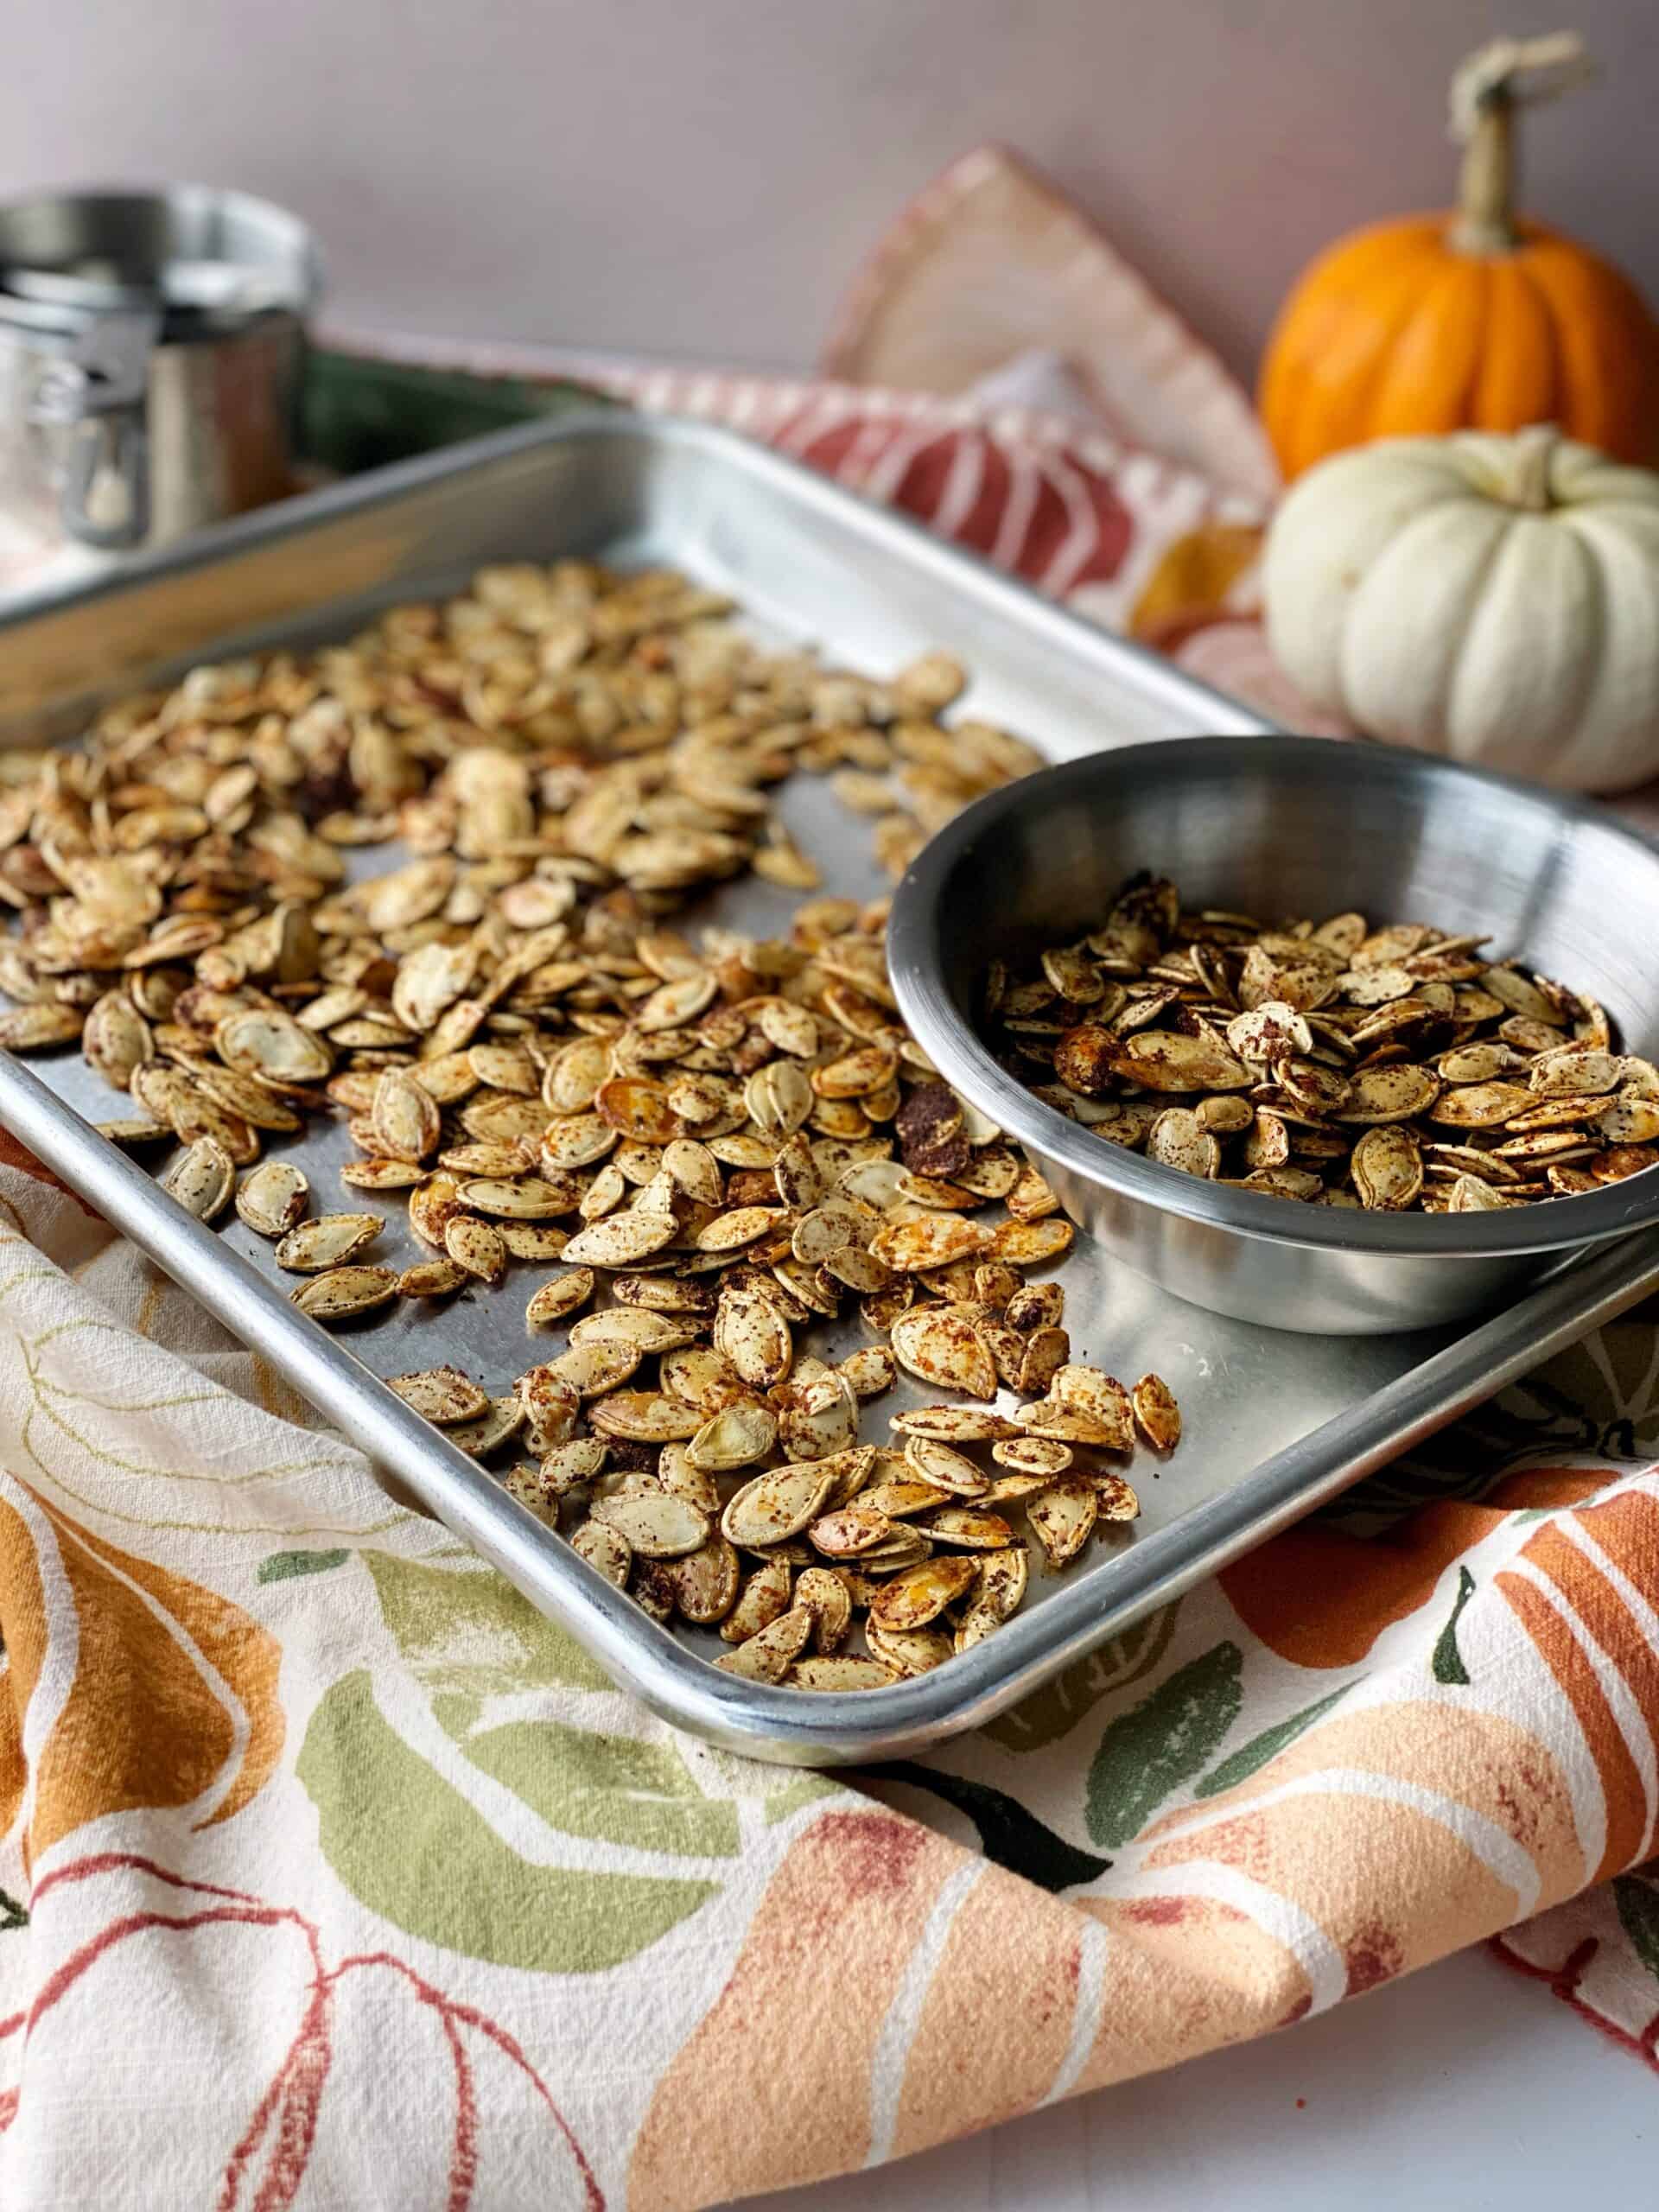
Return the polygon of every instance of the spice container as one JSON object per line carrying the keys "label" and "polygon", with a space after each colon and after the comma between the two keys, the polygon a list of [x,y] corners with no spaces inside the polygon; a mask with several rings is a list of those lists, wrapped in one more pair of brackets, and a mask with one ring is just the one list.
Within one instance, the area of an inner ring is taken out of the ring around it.
{"label": "spice container", "polygon": [[102,192],[42,197],[0,207],[0,517],[35,543],[43,556],[75,548],[108,556],[156,545],[286,494],[293,488],[294,427],[307,317],[320,289],[320,264],[309,232],[285,212],[243,194],[186,185],[154,194]]}

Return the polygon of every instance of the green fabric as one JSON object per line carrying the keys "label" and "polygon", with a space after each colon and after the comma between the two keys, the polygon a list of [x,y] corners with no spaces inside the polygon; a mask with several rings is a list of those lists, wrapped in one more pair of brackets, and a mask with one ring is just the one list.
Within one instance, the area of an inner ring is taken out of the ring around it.
{"label": "green fabric", "polygon": [[584,386],[567,382],[534,384],[518,379],[426,369],[315,347],[310,352],[302,402],[301,442],[305,459],[343,474],[354,474],[521,423],[609,402]]}

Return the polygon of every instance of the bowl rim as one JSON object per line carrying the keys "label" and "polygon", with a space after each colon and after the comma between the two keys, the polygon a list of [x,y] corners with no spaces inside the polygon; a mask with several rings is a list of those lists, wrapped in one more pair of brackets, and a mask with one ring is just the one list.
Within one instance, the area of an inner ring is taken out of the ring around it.
{"label": "bowl rim", "polygon": [[893,893],[887,936],[890,975],[902,1018],[945,1080],[1015,1140],[1089,1182],[1161,1211],[1263,1241],[1351,1255],[1493,1258],[1591,1245],[1659,1221],[1659,1170],[1648,1170],[1601,1190],[1487,1213],[1435,1216],[1298,1205],[1281,1197],[1206,1182],[1100,1138],[1034,1096],[999,1066],[957,1011],[944,985],[938,918],[944,891],[964,855],[1031,801],[1033,785],[1081,798],[1103,776],[1114,782],[1154,760],[1167,770],[1173,752],[1199,755],[1198,766],[1224,768],[1236,761],[1270,767],[1275,760],[1300,772],[1440,779],[1517,796],[1567,822],[1582,822],[1633,847],[1651,871],[1659,906],[1659,847],[1596,804],[1508,776],[1360,740],[1256,735],[1203,735],[1109,747],[1037,771],[981,797],[935,835],[907,869]]}

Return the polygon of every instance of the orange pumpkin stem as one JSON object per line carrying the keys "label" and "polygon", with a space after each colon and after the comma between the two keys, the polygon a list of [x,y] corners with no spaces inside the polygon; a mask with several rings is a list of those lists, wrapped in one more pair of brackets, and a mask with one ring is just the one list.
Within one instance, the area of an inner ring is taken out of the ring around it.
{"label": "orange pumpkin stem", "polygon": [[1511,252],[1520,241],[1515,220],[1516,160],[1513,118],[1517,106],[1552,99],[1589,80],[1594,73],[1578,33],[1563,32],[1527,40],[1497,38],[1466,59],[1453,75],[1451,89],[1452,134],[1465,148],[1459,177],[1459,212],[1449,232],[1449,242],[1456,251],[1478,257]]}

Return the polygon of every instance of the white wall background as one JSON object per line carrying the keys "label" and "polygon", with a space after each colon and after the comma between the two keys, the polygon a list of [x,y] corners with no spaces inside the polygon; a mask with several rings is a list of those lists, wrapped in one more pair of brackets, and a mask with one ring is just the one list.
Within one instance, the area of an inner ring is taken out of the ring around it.
{"label": "white wall background", "polygon": [[267,194],[309,218],[327,244],[335,317],[382,327],[791,366],[810,361],[849,270],[897,207],[951,157],[989,136],[1018,146],[1085,203],[1125,251],[1240,370],[1251,366],[1274,304],[1307,255],[1347,225],[1446,198],[1453,164],[1443,120],[1449,67],[1492,32],[1579,26],[1605,67],[1605,84],[1533,120],[1527,199],[1549,219],[1615,254],[1659,298],[1659,0],[7,0],[0,13],[0,195],[50,182],[196,176]]}

